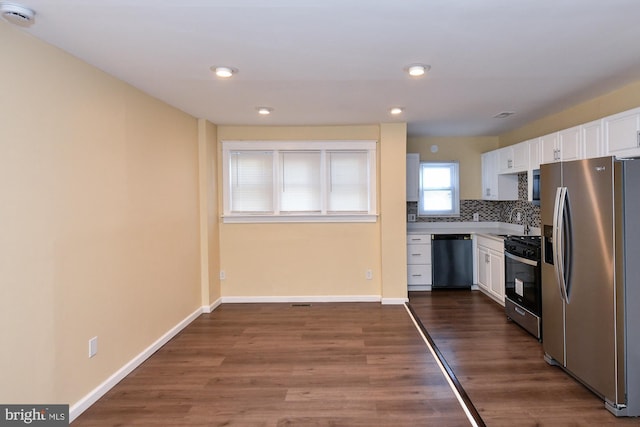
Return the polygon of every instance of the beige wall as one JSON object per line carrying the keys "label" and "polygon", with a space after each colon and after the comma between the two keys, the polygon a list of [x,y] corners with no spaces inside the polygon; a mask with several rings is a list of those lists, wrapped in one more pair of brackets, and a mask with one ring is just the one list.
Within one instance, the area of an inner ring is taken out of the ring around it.
{"label": "beige wall", "polygon": [[[382,296],[381,255],[381,226],[379,220],[374,223],[247,224],[220,224],[220,268],[225,271],[226,277],[221,286],[223,297],[344,296]],[[404,152],[406,132],[390,131],[388,139],[377,124],[369,126],[249,127],[218,126],[218,141],[237,140],[375,140],[380,142],[378,147],[379,171],[378,178],[403,187],[398,189],[404,195]],[[384,192],[381,196],[379,183],[378,211],[384,218],[388,204],[384,197],[392,197]],[[396,213],[390,212],[388,222],[399,221],[402,235],[405,234],[404,211],[399,219]],[[401,263],[406,264],[406,249],[393,242],[403,258]],[[406,279],[401,293],[398,289],[388,291],[392,295],[406,295]],[[219,213],[222,214],[222,193],[219,185]],[[373,270],[373,280],[366,280],[366,269]],[[221,183],[221,159],[218,163],[218,182]],[[398,144],[400,148],[391,148],[386,145]]]}
{"label": "beige wall", "polygon": [[406,124],[381,124],[380,171],[381,181],[380,185],[381,213],[380,217],[381,229],[382,295],[383,299],[407,298],[407,268],[406,243]]}
{"label": "beige wall", "polygon": [[640,106],[640,80],[622,88],[580,104],[558,113],[533,122],[513,131],[500,136],[500,147],[507,146],[581,124]]}
{"label": "beige wall", "polygon": [[[499,137],[409,137],[407,143],[407,153],[420,153],[420,161],[460,161],[460,184],[461,192],[460,196],[461,200],[476,199],[481,199],[482,194],[481,171],[481,161],[480,154],[499,148]],[[431,152],[432,145],[436,145],[439,150],[435,153]]]}
{"label": "beige wall", "polygon": [[[198,127],[195,119],[152,98],[1,21],[0,48],[4,58],[0,64],[0,265],[0,316],[2,347],[0,354],[0,403],[75,403],[201,305],[198,212]],[[99,336],[98,356],[88,359],[89,338]]]}

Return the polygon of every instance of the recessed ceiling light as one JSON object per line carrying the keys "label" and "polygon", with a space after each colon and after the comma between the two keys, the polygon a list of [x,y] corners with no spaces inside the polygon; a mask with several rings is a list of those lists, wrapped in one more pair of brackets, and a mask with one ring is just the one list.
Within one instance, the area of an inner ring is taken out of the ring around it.
{"label": "recessed ceiling light", "polygon": [[415,77],[423,76],[431,67],[429,65],[419,64],[411,64],[405,68],[405,70],[410,76]]}
{"label": "recessed ceiling light", "polygon": [[235,68],[224,66],[214,66],[210,68],[216,75],[217,76],[221,78],[228,78],[232,76],[237,73],[239,71]]}
{"label": "recessed ceiling light", "polygon": [[272,113],[273,112],[273,108],[269,107],[264,107],[256,107],[256,109],[260,115],[268,115]]}
{"label": "recessed ceiling light", "polygon": [[390,109],[390,113],[393,115],[398,115],[402,113],[404,111],[403,108],[399,107],[394,107]]}
{"label": "recessed ceiling light", "polygon": [[1,16],[11,23],[22,26],[30,26],[35,16],[35,12],[32,10],[19,4],[7,2],[0,2],[0,12]]}

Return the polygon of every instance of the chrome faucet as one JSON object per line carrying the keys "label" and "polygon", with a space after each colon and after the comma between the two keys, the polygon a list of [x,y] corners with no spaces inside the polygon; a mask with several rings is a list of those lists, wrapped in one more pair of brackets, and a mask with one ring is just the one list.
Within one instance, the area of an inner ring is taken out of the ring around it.
{"label": "chrome faucet", "polygon": [[524,235],[528,235],[530,231],[530,226],[528,222],[526,213],[523,209],[519,208],[512,208],[509,214],[509,222],[512,223],[513,221],[513,216],[514,212],[518,212],[521,214],[520,221],[520,222],[523,226]]}

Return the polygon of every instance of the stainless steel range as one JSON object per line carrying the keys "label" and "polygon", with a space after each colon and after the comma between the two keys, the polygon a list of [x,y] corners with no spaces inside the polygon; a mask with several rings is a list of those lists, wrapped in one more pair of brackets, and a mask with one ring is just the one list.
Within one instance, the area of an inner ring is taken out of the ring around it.
{"label": "stainless steel range", "polygon": [[542,305],[541,282],[541,240],[539,236],[506,236],[505,241],[505,311],[508,318],[512,320],[533,335],[542,342],[541,313]]}

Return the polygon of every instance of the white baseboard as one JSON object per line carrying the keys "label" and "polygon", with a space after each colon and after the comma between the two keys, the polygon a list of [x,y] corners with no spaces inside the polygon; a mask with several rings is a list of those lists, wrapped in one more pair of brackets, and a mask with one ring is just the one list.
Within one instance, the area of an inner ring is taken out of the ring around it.
{"label": "white baseboard", "polygon": [[248,297],[236,296],[222,297],[222,303],[286,303],[309,302],[381,302],[381,297],[377,295],[355,295],[351,296],[347,295],[344,296],[340,295],[338,296],[262,296]]}
{"label": "white baseboard", "polygon": [[218,300],[210,306],[206,306],[199,308],[189,315],[143,351],[126,364],[97,387],[70,407],[69,414],[69,423],[73,421],[112,388],[165,344],[175,336],[204,312],[210,312],[220,304]]}
{"label": "white baseboard", "polygon": [[222,298],[219,298],[211,304],[207,306],[203,306],[202,309],[202,313],[209,313],[213,312],[216,308],[222,304]]}
{"label": "white baseboard", "polygon": [[382,298],[381,303],[383,305],[402,305],[409,301],[408,298]]}

